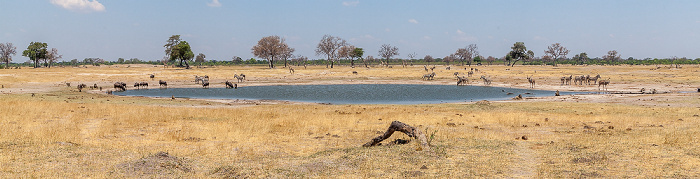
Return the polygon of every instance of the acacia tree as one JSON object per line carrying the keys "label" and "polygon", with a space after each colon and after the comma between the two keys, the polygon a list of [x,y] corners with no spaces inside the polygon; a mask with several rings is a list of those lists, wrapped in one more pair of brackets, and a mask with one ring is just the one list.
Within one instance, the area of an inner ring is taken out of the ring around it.
{"label": "acacia tree", "polygon": [[560,43],[556,43],[551,45],[548,47],[548,50],[544,51],[544,53],[549,55],[550,56],[554,66],[557,66],[557,63],[560,58],[566,58],[566,56],[569,52],[570,51],[566,48],[560,45]]}
{"label": "acacia tree", "polygon": [[196,56],[195,61],[195,62],[199,64],[200,68],[202,66],[200,65],[204,62],[206,62],[206,55],[202,53],[200,53]]}
{"label": "acacia tree", "polygon": [[173,61],[179,61],[179,67],[183,67],[183,61],[185,64],[184,68],[189,69],[190,67],[187,61],[191,61],[194,57],[194,53],[193,53],[189,44],[187,41],[181,41],[175,46],[171,49],[170,60]]}
{"label": "acacia tree", "polygon": [[524,42],[516,42],[512,48],[511,46],[512,51],[510,51],[506,57],[507,60],[509,64],[508,65],[512,67],[516,63],[521,60],[532,58],[534,57],[534,52],[533,52],[529,50],[525,47]]}
{"label": "acacia tree", "polygon": [[[338,37],[336,37],[329,35],[324,35],[323,37],[317,46],[317,47],[316,51],[315,49],[316,55],[326,55],[328,60],[330,64],[330,68],[333,68],[334,64],[334,62],[338,56],[338,52],[336,51],[342,47],[347,45],[346,41]],[[328,65],[327,63],[327,67],[328,69]]]}
{"label": "acacia tree", "polygon": [[58,50],[56,48],[52,48],[51,50],[46,52],[46,59],[48,67],[50,68],[53,63],[57,61],[57,60],[62,58],[62,55],[58,54]]}
{"label": "acacia tree", "polygon": [[34,61],[34,68],[38,68],[39,61],[46,58],[47,50],[47,43],[37,42],[31,42],[29,46],[28,45],[27,50],[24,50],[22,56],[24,56],[30,58],[30,60]]}
{"label": "acacia tree", "polygon": [[255,56],[260,58],[264,58],[268,60],[270,69],[274,68],[274,61],[276,57],[279,57],[290,50],[288,46],[285,42],[285,39],[278,36],[267,36],[258,41],[258,44],[252,47],[252,52]]}
{"label": "acacia tree", "polygon": [[4,62],[6,63],[5,68],[9,68],[9,64],[12,60],[12,56],[16,55],[16,48],[13,44],[8,42],[9,43],[0,43],[0,62]]}
{"label": "acacia tree", "polygon": [[430,55],[426,55],[423,59],[426,63],[427,61],[429,66],[430,64],[430,62],[434,61],[434,58]]}
{"label": "acacia tree", "polygon": [[171,60],[170,55],[173,53],[171,52],[174,47],[180,43],[181,39],[180,40],[180,35],[172,35],[166,42],[166,44],[162,47],[165,47],[165,54],[164,61],[166,60]]}
{"label": "acacia tree", "polygon": [[389,44],[384,44],[380,47],[379,54],[379,55],[385,59],[386,59],[385,67],[386,66],[388,66],[388,63],[391,57],[398,55],[399,55],[398,48]]}
{"label": "acacia tree", "polygon": [[360,59],[361,59],[364,54],[364,50],[361,48],[355,48],[351,51],[350,55],[351,59],[351,67],[355,68],[354,67],[354,60],[355,58]]}
{"label": "acacia tree", "polygon": [[608,51],[607,55],[605,55],[604,54],[603,59],[609,63],[613,63],[621,60],[621,58],[617,51],[615,50],[610,50],[612,51]]}

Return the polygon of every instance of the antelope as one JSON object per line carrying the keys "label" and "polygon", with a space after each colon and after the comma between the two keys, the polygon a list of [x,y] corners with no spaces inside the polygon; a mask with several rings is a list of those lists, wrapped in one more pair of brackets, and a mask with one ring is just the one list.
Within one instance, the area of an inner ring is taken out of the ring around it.
{"label": "antelope", "polygon": [[163,86],[167,87],[167,82],[162,80],[159,80],[159,84],[162,88]]}
{"label": "antelope", "polygon": [[533,88],[534,88],[535,84],[536,83],[534,78],[531,77],[533,76],[528,76],[530,77],[527,77],[528,82],[530,83],[530,87]]}
{"label": "antelope", "polygon": [[482,79],[485,85],[490,85],[492,80],[489,78],[485,76],[481,76],[480,79]]}
{"label": "antelope", "polygon": [[603,87],[607,92],[607,86],[610,82],[609,79],[607,80],[600,80],[598,83],[598,88],[600,91],[600,87],[603,86]]}
{"label": "antelope", "polygon": [[460,84],[465,85],[467,85],[469,82],[468,78],[464,77],[457,76],[458,80],[457,83],[458,87]]}

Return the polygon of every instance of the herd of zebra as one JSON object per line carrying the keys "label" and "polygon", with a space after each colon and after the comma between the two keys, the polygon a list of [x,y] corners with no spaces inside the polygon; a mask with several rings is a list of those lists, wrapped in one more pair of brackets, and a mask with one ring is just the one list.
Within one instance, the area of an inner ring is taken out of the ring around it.
{"label": "herd of zebra", "polygon": [[[195,75],[195,76],[194,80],[195,84],[201,84],[203,88],[209,88],[210,84],[209,81],[209,77],[208,75],[202,76]],[[127,89],[127,84],[123,82],[115,82],[114,85],[114,89],[117,91],[126,91]],[[146,82],[137,82],[134,84],[134,88],[139,89],[144,88],[148,89],[148,83]],[[227,81],[223,82],[226,87],[227,88],[232,88],[237,89],[238,85],[235,83],[231,82],[227,80]],[[239,82],[243,82],[245,79],[245,74],[235,74],[234,76],[238,81]],[[167,89],[167,82],[163,80],[159,80],[159,83],[160,87],[166,87]],[[82,89],[87,87],[87,85],[83,84],[82,84],[78,86],[79,91],[82,91]],[[154,76],[152,73],[149,77],[153,80]],[[95,88],[97,88],[97,84],[94,84]],[[109,94],[112,91],[108,91]]]}

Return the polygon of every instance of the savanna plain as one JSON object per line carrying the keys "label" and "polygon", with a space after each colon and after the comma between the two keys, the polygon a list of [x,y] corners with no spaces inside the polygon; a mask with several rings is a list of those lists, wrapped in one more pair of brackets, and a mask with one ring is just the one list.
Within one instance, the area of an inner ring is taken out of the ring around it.
{"label": "savanna plain", "polygon": [[[616,178],[643,177],[700,178],[700,93],[696,92],[700,84],[700,66],[572,66],[453,66],[449,71],[443,64],[435,67],[435,80],[422,80],[421,76],[427,73],[423,66],[359,67],[337,66],[331,69],[321,66],[295,67],[293,75],[288,68],[267,69],[263,66],[221,66],[187,69],[148,65],[104,65],[96,66],[7,69],[0,70],[0,178],[402,178],[407,177],[430,178]],[[166,80],[169,88],[202,88],[194,82],[194,75],[210,77],[211,88],[223,88],[226,80],[235,81],[234,74],[246,73],[246,81],[238,83],[239,87],[260,85],[331,84],[433,84],[456,85],[455,73],[466,74],[472,68],[478,69],[470,79],[469,85],[484,85],[478,78],[485,75],[493,80],[491,86],[521,88],[531,87],[526,78],[531,75],[536,81],[535,89],[567,91],[587,91],[593,94],[568,95],[500,101],[467,101],[460,103],[404,105],[378,104],[324,104],[263,100],[214,100],[175,98],[126,97],[107,94],[115,82],[149,82],[151,91],[158,88],[158,80]],[[428,137],[431,149],[424,149],[415,141],[404,144],[393,144],[397,139],[412,140],[407,135],[397,132],[380,146],[361,147],[367,142],[383,133],[392,121],[400,121],[418,128]],[[560,77],[597,74],[611,81],[606,90],[594,85],[561,85]],[[102,88],[77,90],[78,84],[97,85]]]}

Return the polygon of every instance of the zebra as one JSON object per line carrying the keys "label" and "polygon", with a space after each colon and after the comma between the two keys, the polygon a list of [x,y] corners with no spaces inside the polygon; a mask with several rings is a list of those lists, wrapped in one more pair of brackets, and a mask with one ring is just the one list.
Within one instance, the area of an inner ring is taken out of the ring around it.
{"label": "zebra", "polygon": [[424,69],[426,72],[430,72],[429,71],[426,65],[424,65]]}
{"label": "zebra", "polygon": [[167,89],[167,82],[162,80],[159,80],[159,84],[162,88],[164,85]]}
{"label": "zebra", "polygon": [[235,78],[239,81],[237,82],[241,82],[246,78],[243,76],[239,76],[238,74],[234,74],[234,78]]}
{"label": "zebra", "polygon": [[529,76],[528,78],[527,76],[527,79],[530,84],[530,88],[534,88],[535,84],[536,83],[534,78],[531,77],[533,76]]}
{"label": "zebra", "polygon": [[230,81],[227,81],[225,82],[226,88],[231,89],[229,88],[234,88],[233,82],[232,84]]}
{"label": "zebra", "polygon": [[457,83],[458,87],[460,84],[465,85],[467,85],[469,82],[468,78],[464,77],[457,76],[458,80]]}
{"label": "zebra", "polygon": [[468,77],[473,77],[471,76],[475,73],[472,71],[468,71],[470,72],[467,72]]}
{"label": "zebra", "polygon": [[559,86],[565,85],[566,77],[561,77],[561,85]]}
{"label": "zebra", "polygon": [[600,80],[598,83],[598,88],[600,91],[600,87],[603,86],[603,87],[607,92],[607,86],[610,82],[609,79],[607,80]]}
{"label": "zebra", "polygon": [[291,65],[289,68],[290,74],[294,74],[295,71],[293,67],[292,69]]}
{"label": "zebra", "polygon": [[571,85],[572,75],[570,75],[570,76],[565,78],[565,85]]}
{"label": "zebra", "polygon": [[583,81],[584,81],[586,77],[582,75],[580,76],[578,76],[574,77],[574,84],[579,85],[583,85]]}
{"label": "zebra", "polygon": [[449,67],[446,67],[446,70],[451,70],[451,67],[447,66]]}
{"label": "zebra", "polygon": [[437,67],[434,66],[430,68],[431,71],[435,71],[433,70]]}
{"label": "zebra", "polygon": [[482,79],[485,85],[490,85],[492,80],[489,78],[485,76],[481,76],[480,79]]}
{"label": "zebra", "polygon": [[203,89],[204,88],[209,88],[209,82],[207,81],[206,81],[202,82]]}
{"label": "zebra", "polygon": [[600,77],[599,73],[598,75],[597,75],[594,77],[592,77],[588,78],[588,82],[590,86],[590,81],[593,81],[594,86],[597,82],[597,81]]}
{"label": "zebra", "polygon": [[436,75],[435,72],[431,72],[433,73],[423,75],[422,79],[429,80],[433,80],[435,75]]}
{"label": "zebra", "polygon": [[195,75],[195,84],[200,84],[200,82],[202,82],[204,78],[200,76]]}
{"label": "zebra", "polygon": [[238,76],[242,77],[243,81],[244,80],[246,79],[246,75],[242,73]]}

